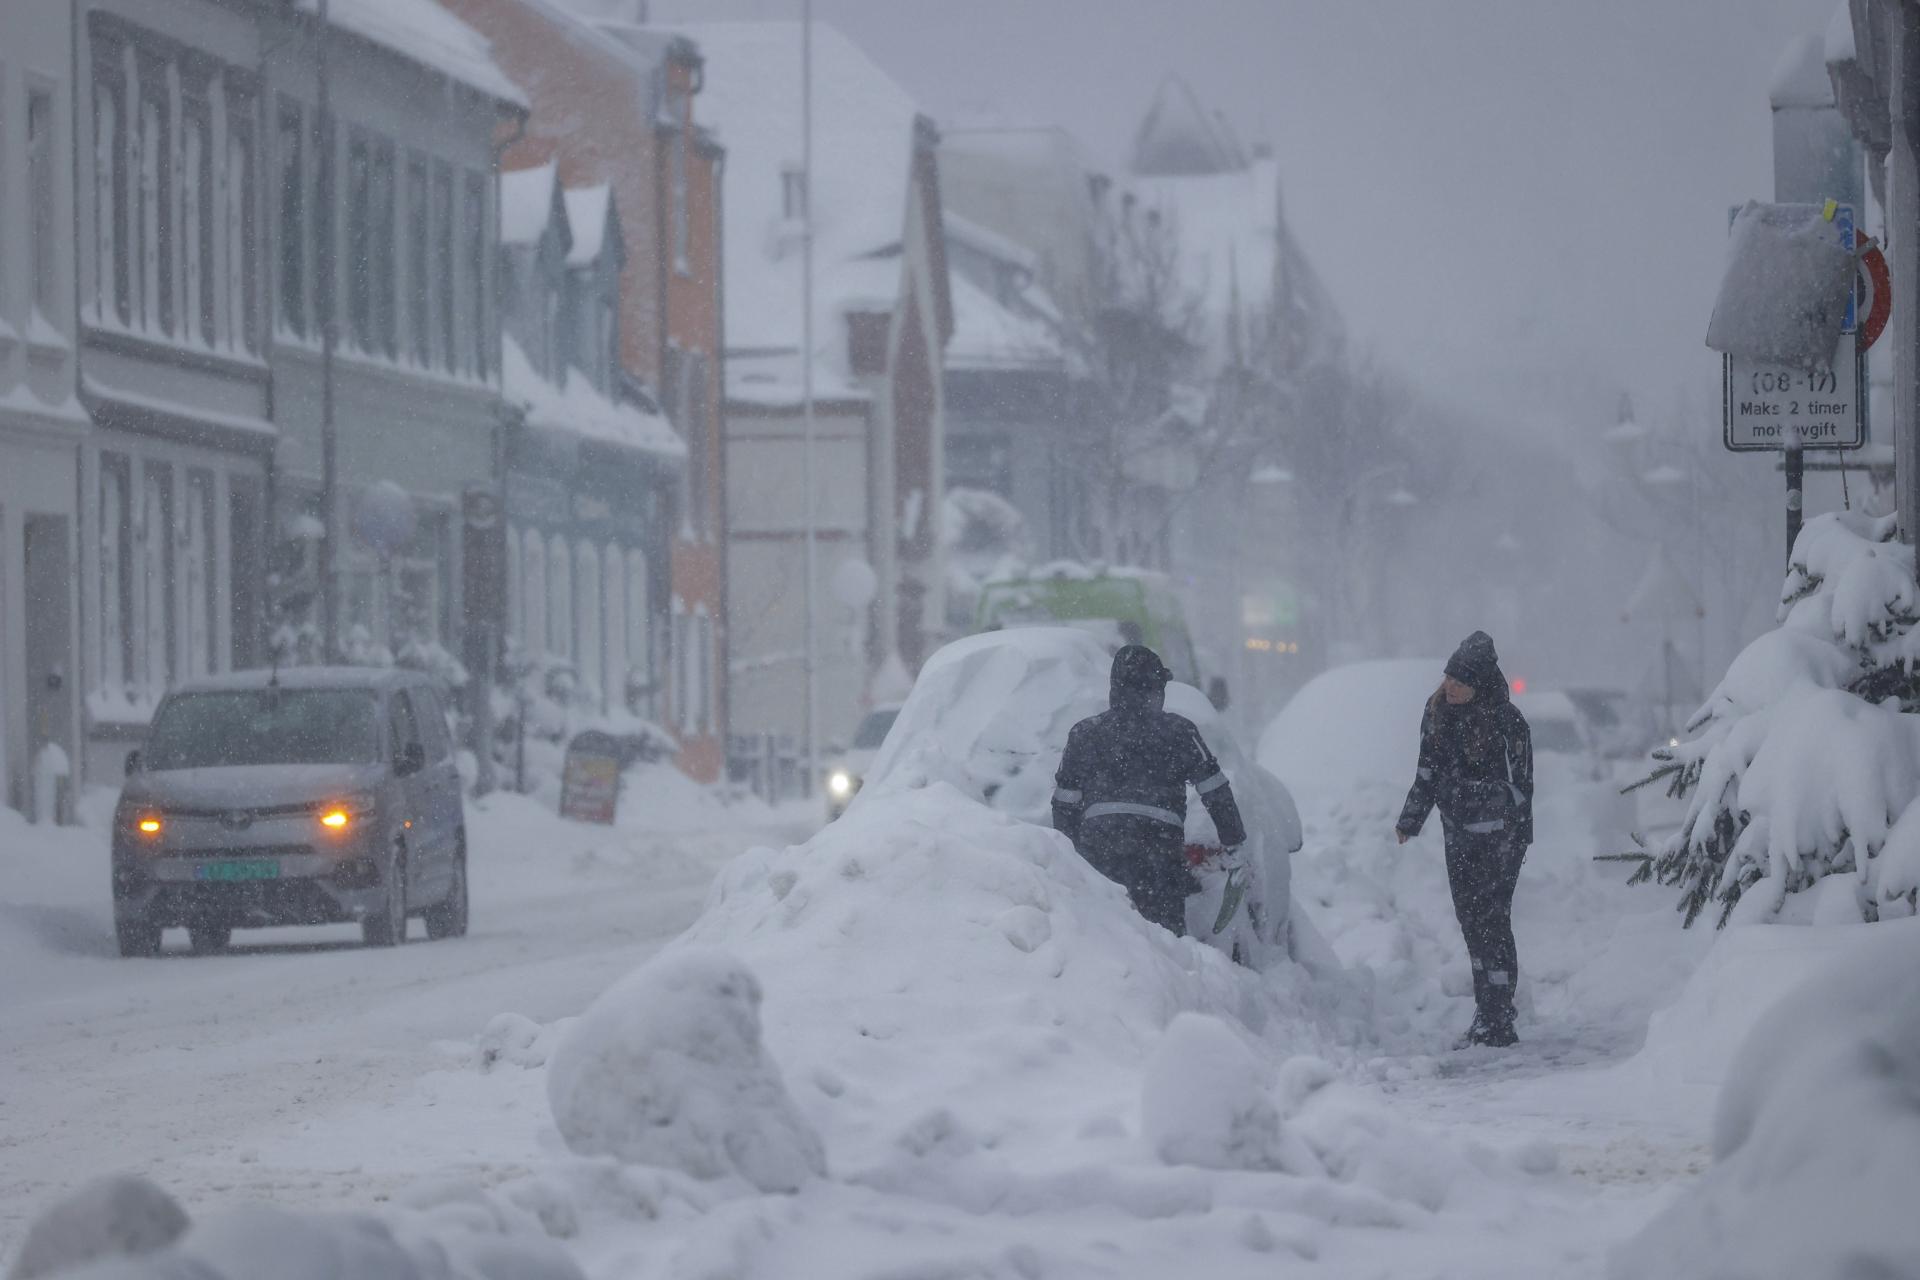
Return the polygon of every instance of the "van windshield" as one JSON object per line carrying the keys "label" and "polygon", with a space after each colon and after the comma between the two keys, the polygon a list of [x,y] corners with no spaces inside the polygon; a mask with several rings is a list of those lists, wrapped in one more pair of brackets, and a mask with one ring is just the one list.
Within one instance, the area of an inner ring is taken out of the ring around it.
{"label": "van windshield", "polygon": [[246,765],[375,763],[379,758],[377,704],[372,691],[355,689],[260,689],[183,694],[167,699],[157,713],[143,751],[144,768],[155,771]]}

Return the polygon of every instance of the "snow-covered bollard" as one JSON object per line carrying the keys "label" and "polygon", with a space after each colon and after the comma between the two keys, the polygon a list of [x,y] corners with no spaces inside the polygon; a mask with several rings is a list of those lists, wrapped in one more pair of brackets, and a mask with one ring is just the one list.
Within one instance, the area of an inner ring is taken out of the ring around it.
{"label": "snow-covered bollard", "polygon": [[627,1162],[672,1168],[705,1180],[737,1175],[764,1192],[791,1191],[827,1171],[822,1139],[797,1109],[777,1066],[761,1044],[760,983],[741,962],[720,950],[690,949],[666,953],[615,985],[594,1002],[552,1054],[548,1069],[549,1100],[557,1126],[570,1149],[582,1155],[610,1155]]}
{"label": "snow-covered bollard", "polygon": [[125,1174],[95,1179],[47,1208],[32,1222],[7,1280],[33,1280],[108,1259],[139,1256],[165,1249],[183,1235],[190,1225],[187,1214],[167,1192],[145,1179]]}

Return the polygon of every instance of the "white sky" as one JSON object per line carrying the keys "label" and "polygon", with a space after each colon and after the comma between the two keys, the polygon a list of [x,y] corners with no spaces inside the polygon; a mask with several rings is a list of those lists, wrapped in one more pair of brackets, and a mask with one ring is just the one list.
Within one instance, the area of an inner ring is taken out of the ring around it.
{"label": "white sky", "polygon": [[[1359,338],[1434,394],[1475,405],[1518,425],[1577,430],[1596,418],[1610,421],[1621,388],[1664,406],[1686,385],[1702,408],[1718,408],[1717,364],[1702,345],[1730,203],[1771,194],[1767,83],[1789,40],[1824,28],[1837,0],[815,0],[815,14],[850,33],[939,119],[1063,123],[1117,165],[1162,74],[1182,74],[1251,141],[1271,141],[1281,162],[1289,214]],[[797,15],[800,0],[655,0],[656,13],[756,16]]]}

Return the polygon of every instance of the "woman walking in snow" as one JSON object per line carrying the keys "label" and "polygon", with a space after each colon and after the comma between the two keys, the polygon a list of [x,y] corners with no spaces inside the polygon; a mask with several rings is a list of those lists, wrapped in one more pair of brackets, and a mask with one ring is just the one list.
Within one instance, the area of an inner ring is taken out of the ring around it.
{"label": "woman walking in snow", "polygon": [[1511,905],[1522,861],[1532,840],[1533,761],[1529,726],[1512,701],[1490,636],[1477,630],[1462,643],[1445,667],[1444,681],[1428,702],[1422,722],[1417,774],[1395,829],[1400,844],[1419,833],[1433,807],[1440,810],[1451,895],[1471,961],[1477,1013],[1459,1048],[1474,1045],[1508,1046],[1516,1042],[1514,996],[1518,973],[1517,954],[1511,926]]}

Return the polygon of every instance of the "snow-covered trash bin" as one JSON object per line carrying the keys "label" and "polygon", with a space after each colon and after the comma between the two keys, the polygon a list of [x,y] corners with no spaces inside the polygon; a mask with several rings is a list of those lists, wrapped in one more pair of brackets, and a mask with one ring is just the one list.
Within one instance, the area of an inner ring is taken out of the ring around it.
{"label": "snow-covered trash bin", "polygon": [[1712,1280],[1844,1280],[1920,1276],[1920,1007],[1920,919],[1849,927],[1859,934],[1843,957],[1784,998],[1756,1024],[1733,1061],[1719,1095],[1712,1135],[1714,1167],[1611,1259],[1615,1280]]}
{"label": "snow-covered trash bin", "polygon": [[779,1068],[761,1043],[760,982],[742,963],[720,950],[689,948],[666,953],[627,977],[599,997],[555,1049],[548,1064],[548,1093],[554,1119],[569,1148],[581,1155],[609,1155],[628,1163],[670,1168],[707,1181],[736,1175],[763,1192],[789,1192],[827,1171],[822,1140],[794,1103]]}
{"label": "snow-covered trash bin", "polygon": [[1711,348],[1738,359],[1776,363],[1800,369],[1831,367],[1855,274],[1855,263],[1825,205],[1775,204],[1750,201],[1735,215],[1721,283],[1705,342]]}

